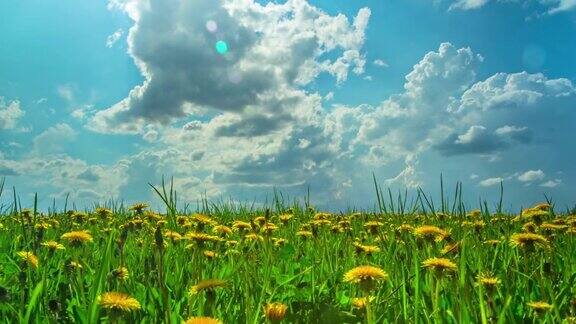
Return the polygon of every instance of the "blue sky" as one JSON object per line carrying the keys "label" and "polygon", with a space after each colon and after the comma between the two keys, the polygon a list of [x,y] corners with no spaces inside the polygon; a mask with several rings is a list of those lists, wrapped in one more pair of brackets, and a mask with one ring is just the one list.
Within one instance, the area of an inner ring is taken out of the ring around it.
{"label": "blue sky", "polygon": [[[375,203],[370,174],[374,171],[384,186],[438,193],[440,172],[449,185],[461,180],[471,208],[480,196],[495,201],[501,180],[505,186],[507,208],[516,209],[551,195],[561,207],[575,204],[576,154],[571,127],[576,119],[576,1],[568,0],[305,1],[301,0],[272,2],[247,0],[200,1],[118,0],[102,2],[7,0],[0,5],[0,174],[27,199],[37,191],[45,207],[54,199],[61,203],[68,192],[79,206],[111,198],[132,201],[154,199],[146,183],[158,183],[162,175],[174,176],[181,198],[194,202],[204,195],[211,199],[230,198],[241,201],[265,200],[275,187],[292,196],[303,197],[309,184],[316,204],[325,208],[343,208],[350,204],[366,207]],[[229,50],[224,54],[216,52],[216,41],[226,42]]]}

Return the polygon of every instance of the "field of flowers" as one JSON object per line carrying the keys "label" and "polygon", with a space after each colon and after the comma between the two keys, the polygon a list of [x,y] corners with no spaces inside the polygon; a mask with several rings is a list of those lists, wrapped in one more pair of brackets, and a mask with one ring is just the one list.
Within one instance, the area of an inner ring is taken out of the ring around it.
{"label": "field of flowers", "polygon": [[88,210],[66,210],[41,213],[34,209],[8,208],[0,218],[0,318],[2,322],[91,323],[103,322],[126,323],[382,323],[390,322],[419,323],[440,322],[453,323],[576,322],[576,216],[568,212],[557,212],[550,203],[541,203],[515,214],[491,212],[486,208],[466,211],[461,203],[433,208],[424,195],[411,209],[401,199],[385,201],[380,194],[376,211],[329,213],[316,210],[310,204],[286,206],[281,202],[259,209],[223,203],[208,205],[194,212],[177,210],[174,195],[160,189],[158,193],[167,205],[166,211],[154,212],[144,202],[125,208],[121,206],[103,206]]}

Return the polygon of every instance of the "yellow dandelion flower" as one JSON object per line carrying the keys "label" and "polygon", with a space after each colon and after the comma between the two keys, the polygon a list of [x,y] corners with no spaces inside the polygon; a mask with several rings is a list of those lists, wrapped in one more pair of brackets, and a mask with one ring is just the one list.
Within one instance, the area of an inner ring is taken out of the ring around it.
{"label": "yellow dandelion flower", "polygon": [[370,297],[352,298],[352,306],[357,309],[361,310],[366,308],[367,304],[375,300],[375,297],[373,296],[368,296]]}
{"label": "yellow dandelion flower", "polygon": [[207,279],[199,282],[195,285],[190,288],[189,292],[190,296],[198,294],[202,292],[213,292],[215,289],[224,287],[228,284],[225,280],[217,279]]}
{"label": "yellow dandelion flower", "polygon": [[230,227],[223,225],[217,225],[212,228],[212,231],[216,234],[220,235],[225,236],[232,234],[232,230]]}
{"label": "yellow dandelion flower", "polygon": [[537,228],[537,225],[533,222],[531,221],[526,223],[522,226],[522,230],[525,232],[530,233],[535,233]]}
{"label": "yellow dandelion flower", "polygon": [[482,214],[481,210],[477,209],[473,210],[472,210],[466,214],[466,216],[475,218],[476,217],[482,216],[480,215]]}
{"label": "yellow dandelion flower", "polygon": [[310,231],[305,230],[301,230],[296,232],[296,235],[304,239],[309,238],[313,236],[313,233]]}
{"label": "yellow dandelion flower", "polygon": [[344,282],[357,283],[370,282],[379,281],[383,281],[387,280],[389,276],[385,271],[380,268],[374,266],[366,265],[362,265],[364,266],[359,266],[352,269],[345,273],[344,278],[343,277]]}
{"label": "yellow dandelion flower", "polygon": [[263,216],[258,216],[253,219],[253,223],[257,224],[259,226],[263,226],[266,222],[266,218]]}
{"label": "yellow dandelion flower", "polygon": [[399,233],[403,233],[412,232],[414,231],[414,227],[408,224],[402,224],[396,228],[396,231]]}
{"label": "yellow dandelion flower", "polygon": [[212,226],[217,225],[217,222],[210,217],[210,216],[202,214],[194,214],[190,219],[199,225],[206,226]]}
{"label": "yellow dandelion flower", "polygon": [[247,241],[251,241],[253,242],[258,241],[262,241],[264,240],[263,236],[255,234],[256,233],[250,233],[246,235],[245,234],[244,239]]}
{"label": "yellow dandelion flower", "polygon": [[448,234],[447,233],[446,231],[436,226],[430,225],[423,225],[414,229],[414,235],[420,238],[424,238],[429,240],[433,240],[437,238],[438,237],[442,237]]}
{"label": "yellow dandelion flower", "polygon": [[272,240],[275,246],[282,246],[286,244],[287,242],[287,240],[283,238],[272,238]]}
{"label": "yellow dandelion flower", "polygon": [[549,311],[553,308],[553,305],[550,304],[544,301],[531,301],[533,302],[528,302],[527,305],[528,306],[536,313],[539,314]]}
{"label": "yellow dandelion flower", "polygon": [[242,221],[234,221],[232,225],[233,228],[240,231],[247,231],[252,230],[252,226],[250,223]]}
{"label": "yellow dandelion flower", "polygon": [[283,214],[279,216],[279,218],[282,224],[286,225],[293,217],[293,215],[291,214]]}
{"label": "yellow dandelion flower", "polygon": [[99,298],[99,302],[100,306],[108,310],[113,311],[126,312],[130,312],[141,309],[140,303],[134,298],[127,294],[119,292],[107,292],[102,294]]}
{"label": "yellow dandelion flower", "polygon": [[446,258],[438,258],[434,257],[426,260],[422,262],[422,267],[430,270],[439,271],[456,271],[457,269],[457,265],[453,262],[450,260]]}
{"label": "yellow dandelion flower", "polygon": [[267,319],[271,321],[279,321],[283,320],[286,314],[288,307],[288,306],[282,303],[268,303],[264,308],[264,314]]}
{"label": "yellow dandelion flower", "polygon": [[356,249],[356,253],[361,254],[359,253],[364,253],[368,255],[370,255],[373,253],[379,252],[381,251],[379,247],[377,246],[367,245],[363,245],[357,242],[356,242],[353,244]]}
{"label": "yellow dandelion flower", "polygon": [[482,273],[484,274],[479,274],[477,278],[477,285],[481,285],[482,286],[488,290],[493,290],[499,285],[500,285],[501,281],[500,279],[491,275],[487,273]]}
{"label": "yellow dandelion flower", "polygon": [[42,246],[53,252],[57,251],[58,250],[64,250],[65,248],[63,245],[57,242],[52,240],[53,241],[49,241],[41,243]]}
{"label": "yellow dandelion flower", "polygon": [[544,247],[548,247],[549,241],[543,236],[538,234],[532,233],[516,233],[511,236],[510,241],[513,247],[518,247],[527,248],[531,248],[537,245]]}
{"label": "yellow dandelion flower", "polygon": [[207,258],[210,259],[214,259],[218,257],[218,254],[216,252],[208,250],[204,250],[206,251],[203,251],[203,255]]}
{"label": "yellow dandelion flower", "polygon": [[136,203],[129,207],[129,210],[133,211],[138,214],[143,212],[145,209],[149,207],[149,205],[145,203],[139,202],[141,203]]}
{"label": "yellow dandelion flower", "polygon": [[265,234],[270,235],[276,230],[279,229],[277,228],[279,227],[272,223],[266,223],[262,228],[262,230]]}
{"label": "yellow dandelion flower", "polygon": [[27,251],[21,251],[17,253],[17,255],[21,261],[25,263],[31,267],[35,269],[39,267],[39,261],[37,257],[31,252]]}
{"label": "yellow dandelion flower", "polygon": [[61,239],[68,241],[71,246],[79,246],[87,242],[92,242],[93,238],[89,231],[85,230],[80,230],[82,231],[73,231],[66,233],[61,236]]}
{"label": "yellow dandelion flower", "polygon": [[164,235],[165,237],[174,243],[175,243],[181,240],[182,239],[182,235],[174,231],[169,231],[169,230],[164,233]]}
{"label": "yellow dandelion flower", "polygon": [[129,272],[127,268],[125,267],[120,267],[118,268],[113,270],[111,274],[113,274],[111,275],[119,280],[124,281],[126,281],[129,277]]}
{"label": "yellow dandelion flower", "polygon": [[321,212],[317,213],[316,213],[313,219],[316,220],[328,220],[332,218],[332,214],[328,213]]}
{"label": "yellow dandelion flower", "polygon": [[211,317],[193,317],[188,319],[183,323],[186,324],[222,324],[222,321],[219,320]]}
{"label": "yellow dandelion flower", "polygon": [[379,228],[383,226],[384,224],[384,223],[377,221],[367,221],[363,226],[365,230],[369,233],[374,234],[378,232]]}
{"label": "yellow dandelion flower", "polygon": [[451,253],[453,253],[457,254],[459,251],[460,246],[459,243],[455,243],[453,244],[448,244],[441,250],[441,254],[443,255]]}

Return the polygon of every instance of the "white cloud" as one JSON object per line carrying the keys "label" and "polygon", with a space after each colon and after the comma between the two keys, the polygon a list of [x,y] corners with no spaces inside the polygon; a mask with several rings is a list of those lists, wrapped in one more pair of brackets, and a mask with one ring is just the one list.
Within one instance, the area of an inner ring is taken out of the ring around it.
{"label": "white cloud", "polygon": [[483,187],[490,187],[492,186],[499,185],[504,179],[500,177],[494,177],[492,178],[488,178],[483,180],[479,182],[479,185]]}
{"label": "white cloud", "polygon": [[12,101],[6,102],[4,98],[0,96],[0,130],[4,130],[13,129],[17,126],[19,120],[23,117],[25,113],[20,106],[20,102],[16,100]]}
{"label": "white cloud", "polygon": [[384,60],[380,59],[377,59],[373,61],[373,64],[379,67],[383,67],[384,68],[389,67],[388,62],[387,64]]}
{"label": "white cloud", "polygon": [[449,10],[458,9],[466,10],[477,9],[483,6],[490,1],[488,0],[458,0],[452,4],[449,9]]}
{"label": "white cloud", "polygon": [[67,101],[70,102],[74,100],[74,90],[72,86],[73,85],[65,84],[63,85],[59,85],[57,88],[57,92],[59,95],[61,97]]}
{"label": "white cloud", "polygon": [[562,180],[560,179],[556,179],[552,180],[549,180],[539,185],[542,187],[550,188],[554,188],[562,184]]}
{"label": "white cloud", "polygon": [[[98,112],[89,124],[90,129],[102,132],[119,132],[130,133],[141,132],[146,123],[168,124],[176,119],[187,117],[193,112],[202,114],[233,113],[241,120],[266,115],[281,127],[295,117],[295,108],[309,94],[299,89],[324,72],[333,75],[338,83],[345,81],[350,73],[363,74],[365,59],[361,51],[371,10],[363,7],[352,21],[342,14],[331,16],[303,0],[292,0],[282,4],[269,3],[264,6],[252,0],[200,1],[153,0],[146,2],[128,0],[114,2],[113,7],[124,9],[135,22],[128,35],[128,50],[146,80],[143,84],[134,88],[126,98],[109,108]],[[227,42],[228,53],[219,54],[215,49],[217,39]],[[208,20],[217,24],[217,34],[205,27]],[[342,54],[334,59],[326,59],[328,53]]]}
{"label": "white cloud", "polygon": [[123,33],[123,29],[119,28],[121,29],[118,29],[113,33],[107,37],[106,42],[106,47],[108,48],[112,48],[117,41],[122,37]]}
{"label": "white cloud", "polygon": [[61,123],[50,127],[32,139],[32,153],[38,155],[63,152],[66,144],[75,140],[78,133],[67,124]]}
{"label": "white cloud", "polygon": [[541,170],[529,170],[519,175],[517,179],[522,182],[532,182],[544,179],[545,177],[545,173]]}

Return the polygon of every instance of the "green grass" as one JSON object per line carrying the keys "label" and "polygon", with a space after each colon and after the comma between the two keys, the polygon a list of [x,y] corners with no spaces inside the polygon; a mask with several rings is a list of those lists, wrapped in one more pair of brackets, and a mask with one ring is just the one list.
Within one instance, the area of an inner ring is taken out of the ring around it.
{"label": "green grass", "polygon": [[[116,204],[107,206],[110,215],[103,217],[102,209],[76,211],[51,209],[47,214],[39,213],[35,199],[30,210],[23,210],[15,190],[11,203],[0,206],[0,322],[75,322],[82,323],[115,322],[153,323],[165,322],[178,323],[195,316],[210,316],[228,323],[265,323],[264,307],[267,303],[278,302],[289,306],[283,322],[290,323],[433,323],[437,322],[462,323],[560,322],[576,314],[576,216],[543,207],[540,215],[519,217],[502,212],[502,198],[492,212],[483,201],[480,210],[471,213],[463,206],[461,184],[457,185],[454,195],[445,194],[443,184],[440,204],[435,204],[424,191],[418,189],[416,198],[409,202],[406,193],[394,196],[391,191],[384,192],[374,177],[377,200],[376,210],[327,214],[325,222],[313,222],[320,211],[313,209],[309,197],[302,206],[296,202],[287,205],[277,191],[273,203],[259,209],[244,205],[202,202],[202,208],[194,212],[178,210],[176,191],[164,184],[153,188],[167,207],[161,214],[149,211],[137,212]],[[375,298],[369,305],[369,317],[365,309],[354,309],[352,299],[368,294],[358,286],[342,281],[345,272],[359,265],[373,265],[385,270],[390,277],[368,293]],[[195,217],[198,212],[208,216],[215,222],[231,227],[234,220],[251,221],[256,240],[252,241],[236,230],[214,242],[196,243],[185,236],[191,232],[215,235],[212,231],[214,224],[203,224]],[[141,304],[140,310],[119,314],[111,313],[100,305],[99,296],[110,291],[125,292]],[[510,244],[511,234],[525,232],[524,224],[532,220],[535,224],[533,230],[547,239],[547,245],[530,247],[515,247]],[[451,234],[435,241],[419,238],[412,232],[398,230],[400,225],[434,225]],[[445,257],[456,263],[456,270],[448,272],[432,272],[422,267],[422,261],[432,257]],[[199,281],[212,278],[226,280],[225,287],[192,295],[187,292]],[[89,230],[94,240],[74,247],[61,238],[62,234],[79,230]],[[494,291],[478,284],[477,275],[488,272],[501,281]],[[527,304],[533,301],[545,301],[554,307],[538,315]],[[31,251],[38,259],[38,268],[18,257],[19,251]],[[53,240],[62,243],[66,249],[51,252],[40,243]],[[259,216],[278,227],[268,235],[263,226],[255,226]],[[380,251],[370,254],[359,252],[355,244],[377,246]],[[383,223],[373,234],[363,227],[369,220]],[[123,266],[128,269],[129,277],[122,281],[113,271]],[[303,226],[314,234],[306,240],[296,234]],[[167,231],[179,233],[184,239],[176,241],[166,235]],[[284,225],[278,217],[283,214],[293,214]],[[459,246],[450,252],[441,251],[450,243]],[[214,251],[218,257],[208,259],[204,251]],[[275,245],[275,238],[283,238],[287,242],[280,246]],[[562,224],[553,230],[545,224]],[[71,268],[70,261],[77,262],[81,267]],[[486,240],[499,240],[497,244],[486,244]],[[343,222],[350,221],[348,230]]]}

